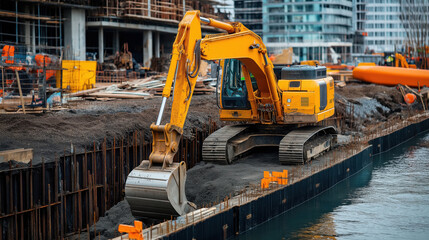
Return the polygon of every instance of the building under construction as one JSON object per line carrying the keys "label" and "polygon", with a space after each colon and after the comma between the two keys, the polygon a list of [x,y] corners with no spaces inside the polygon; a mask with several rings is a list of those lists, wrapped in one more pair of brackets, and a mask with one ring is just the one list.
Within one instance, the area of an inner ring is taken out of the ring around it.
{"label": "building under construction", "polygon": [[[227,13],[222,13],[214,7],[222,3],[209,0],[204,1],[186,0],[138,0],[134,1],[118,0],[87,1],[81,0],[2,0],[0,4],[0,46],[9,45],[15,45],[15,53],[24,55],[42,53],[54,54],[68,60],[77,60],[96,59],[102,63],[105,57],[121,51],[126,42],[135,61],[149,68],[151,58],[170,54],[172,42],[177,31],[177,25],[187,10],[200,10],[203,16],[207,17],[224,19],[228,17]],[[213,31],[207,27],[208,32]]]}

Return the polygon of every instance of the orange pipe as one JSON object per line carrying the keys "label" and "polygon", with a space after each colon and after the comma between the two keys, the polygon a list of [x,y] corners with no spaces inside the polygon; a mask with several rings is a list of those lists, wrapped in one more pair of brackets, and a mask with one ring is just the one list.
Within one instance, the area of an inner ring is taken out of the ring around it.
{"label": "orange pipe", "polygon": [[384,85],[393,86],[398,84],[407,85],[411,87],[425,86],[429,87],[429,70],[416,69],[395,67],[373,66],[359,66],[354,68],[353,73],[353,78],[363,81],[368,82]]}

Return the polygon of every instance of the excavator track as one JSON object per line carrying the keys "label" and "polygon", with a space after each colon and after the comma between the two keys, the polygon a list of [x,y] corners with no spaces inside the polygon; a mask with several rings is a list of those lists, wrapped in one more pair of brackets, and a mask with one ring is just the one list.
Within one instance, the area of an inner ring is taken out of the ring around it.
{"label": "excavator track", "polygon": [[335,128],[331,126],[306,126],[294,130],[288,133],[281,141],[279,147],[279,159],[282,164],[305,164],[309,160],[316,157],[322,153],[329,150],[333,144],[335,140],[336,132]]}
{"label": "excavator track", "polygon": [[236,126],[226,126],[216,131],[206,138],[203,143],[202,152],[202,156],[204,161],[209,162],[213,162],[221,164],[228,164],[232,162],[232,157],[228,156],[227,147],[228,141],[248,128],[248,126],[242,125]]}

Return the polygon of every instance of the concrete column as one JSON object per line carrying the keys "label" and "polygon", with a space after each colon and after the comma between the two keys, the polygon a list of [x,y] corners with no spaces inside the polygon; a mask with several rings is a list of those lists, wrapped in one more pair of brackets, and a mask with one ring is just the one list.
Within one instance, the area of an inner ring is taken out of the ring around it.
{"label": "concrete column", "polygon": [[31,45],[32,51],[35,55],[36,53],[36,31],[35,24],[32,24],[31,31],[32,32],[31,39]]}
{"label": "concrete column", "polygon": [[[30,21],[25,21],[24,33],[25,39],[26,51],[29,52],[31,51],[31,28]],[[30,11],[29,6],[25,6],[25,13],[30,14]]]}
{"label": "concrete column", "polygon": [[157,58],[161,57],[160,56],[160,34],[159,32],[155,32],[154,35],[154,56]]}
{"label": "concrete column", "polygon": [[65,53],[64,60],[86,60],[86,35],[85,20],[86,22],[85,13],[85,9],[80,9],[70,8],[65,10],[64,33],[64,41]]}
{"label": "concrete column", "polygon": [[119,36],[119,32],[117,29],[115,32],[114,30],[113,43],[114,53],[112,54],[116,54],[116,52],[120,52],[121,51],[120,46]]}
{"label": "concrete column", "polygon": [[[31,26],[31,50],[35,55],[36,53],[36,28],[35,23],[36,21],[34,20],[32,25]],[[36,12],[35,7],[33,4],[32,10],[32,14],[35,15],[36,15]]]}
{"label": "concrete column", "polygon": [[98,33],[98,61],[99,63],[103,63],[104,61],[104,34],[103,27],[100,27]]}
{"label": "concrete column", "polygon": [[143,65],[146,67],[150,67],[150,63],[153,56],[153,38],[152,31],[144,31],[143,34]]}

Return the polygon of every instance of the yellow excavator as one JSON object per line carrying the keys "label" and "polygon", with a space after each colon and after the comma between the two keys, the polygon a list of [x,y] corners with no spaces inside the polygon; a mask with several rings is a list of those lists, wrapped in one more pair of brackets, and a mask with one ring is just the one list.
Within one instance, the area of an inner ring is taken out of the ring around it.
{"label": "yellow excavator", "polygon": [[410,68],[416,68],[418,67],[414,64],[408,64],[407,59],[402,55],[398,53],[395,53],[395,67]]}
{"label": "yellow excavator", "polygon": [[[228,125],[211,134],[203,143],[203,160],[224,164],[228,164],[256,147],[278,146],[280,164],[302,164],[330,149],[336,139],[336,129],[331,126],[317,126],[316,123],[328,118],[334,114],[334,83],[332,78],[326,76],[326,67],[297,65],[273,70],[273,65],[267,55],[267,49],[259,36],[238,22],[226,23],[201,17],[199,11],[188,11],[180,23],[177,36],[174,42],[170,67],[162,96],[162,102],[157,120],[151,127],[153,138],[153,149],[148,160],[145,160],[129,174],[126,183],[125,193],[133,214],[137,216],[164,219],[184,214],[195,209],[195,205],[187,201],[185,193],[186,163],[172,162],[179,144],[198,74],[201,60],[219,60],[222,66],[217,95],[221,120],[248,124]],[[201,32],[201,23],[227,31],[202,38]],[[163,112],[167,101],[171,96],[172,102],[171,115],[169,123],[161,124]]]}

